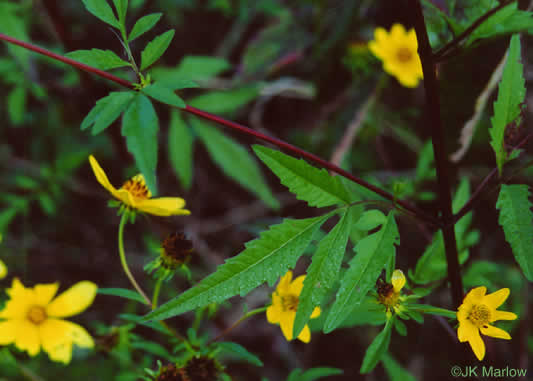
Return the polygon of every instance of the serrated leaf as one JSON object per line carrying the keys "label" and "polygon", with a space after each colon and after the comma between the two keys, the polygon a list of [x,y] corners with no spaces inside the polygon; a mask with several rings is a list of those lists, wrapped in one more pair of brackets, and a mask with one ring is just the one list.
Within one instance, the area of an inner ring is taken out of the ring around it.
{"label": "serrated leaf", "polygon": [[349,193],[338,178],[329,175],[325,169],[318,169],[310,165],[302,159],[297,159],[275,150],[254,144],[253,148],[258,157],[279,177],[282,184],[288,187],[291,192],[295,194],[298,199],[307,202],[309,206],[319,207],[325,207],[340,204],[349,204],[351,199]]}
{"label": "serrated leaf", "polygon": [[122,26],[124,26],[125,22],[128,5],[128,0],[113,0],[114,5],[116,10],[119,17],[119,21]]}
{"label": "serrated leaf", "polygon": [[134,156],[137,166],[145,178],[147,186],[154,196],[157,192],[156,189],[156,175],[158,144],[157,136],[159,125],[157,115],[150,100],[145,96],[138,93],[136,97],[132,102],[124,114],[122,122],[122,135],[126,137],[126,144],[129,152]]}
{"label": "serrated leaf", "polygon": [[84,130],[93,124],[92,134],[95,135],[101,132],[114,122],[129,105],[135,96],[134,92],[129,91],[127,92],[112,92],[107,96],[98,100],[96,104],[86,117],[84,119],[81,125],[81,129]]}
{"label": "serrated leaf", "polygon": [[106,0],[82,0],[87,10],[95,16],[106,23],[118,29],[120,28],[120,25],[113,12],[113,11],[109,5]]}
{"label": "serrated leaf", "polygon": [[98,291],[99,294],[115,296],[139,302],[143,304],[146,304],[145,300],[136,292],[128,289],[116,288],[99,288]]}
{"label": "serrated leaf", "polygon": [[508,185],[502,184],[496,207],[500,212],[499,223],[503,228],[506,240],[511,246],[515,258],[525,276],[529,281],[533,281],[533,212],[531,211],[532,205],[528,198],[530,194],[527,185],[521,184]]}
{"label": "serrated leaf", "polygon": [[173,110],[171,113],[171,117],[169,126],[168,147],[169,161],[177,174],[184,188],[189,189],[192,183],[193,165],[194,136],[190,129],[177,111]]}
{"label": "serrated leaf", "polygon": [[369,346],[366,351],[360,371],[361,374],[365,374],[371,372],[375,367],[387,351],[390,343],[392,328],[394,324],[395,316],[388,320],[384,328],[376,337]]}
{"label": "serrated leaf", "polygon": [[199,108],[205,111],[218,114],[222,114],[232,112],[254,100],[259,94],[260,88],[256,84],[251,86],[243,87],[237,89],[231,90],[212,92],[195,97],[188,101],[188,104],[193,107]]}
{"label": "serrated leaf", "polygon": [[320,242],[316,252],[313,256],[311,265],[308,268],[302,291],[299,297],[299,301],[293,328],[293,337],[297,337],[309,320],[311,314],[316,306],[321,306],[324,298],[330,291],[339,274],[340,267],[346,250],[346,247],[352,225],[353,219],[350,215],[350,211],[345,209],[341,214],[340,220],[335,226]]}
{"label": "serrated leaf", "polygon": [[527,11],[519,10],[517,2],[512,2],[491,16],[475,29],[469,37],[466,44],[470,44],[476,40],[483,39],[515,33],[523,32],[529,29],[533,28],[533,20],[532,13]]}
{"label": "serrated leaf", "polygon": [[156,61],[162,56],[169,46],[173,38],[175,31],[171,29],[156,37],[152,41],[147,44],[145,48],[141,53],[141,65],[140,70],[144,70],[151,65]]}
{"label": "serrated leaf", "polygon": [[355,229],[367,231],[372,230],[382,225],[386,222],[387,218],[382,212],[376,209],[372,209],[367,211],[362,214],[360,218],[355,225]]}
{"label": "serrated leaf", "polygon": [[132,29],[130,33],[128,38],[128,42],[130,42],[152,29],[155,25],[160,19],[163,13],[155,13],[149,14],[144,16],[137,20]]}
{"label": "serrated leaf", "polygon": [[272,286],[277,279],[286,273],[287,269],[295,267],[296,262],[310,242],[315,232],[333,213],[322,216],[300,220],[286,219],[280,224],[271,226],[269,230],[262,232],[259,238],[245,244],[246,249],[236,256],[229,259],[217,268],[216,272],[203,279],[200,283],[148,314],[144,319],[148,320],[163,320],[212,303],[218,303],[237,295],[243,296],[253,289],[265,282]]}
{"label": "serrated leaf", "polygon": [[158,82],[146,86],[142,90],[142,92],[155,99],[160,102],[173,106],[180,108],[184,108],[186,105],[185,103],[173,90]]}
{"label": "serrated leaf", "polygon": [[399,233],[392,211],[379,231],[366,237],[358,242],[354,249],[356,254],[350,262],[350,266],[343,277],[334,303],[329,313],[324,326],[324,332],[328,333],[332,331],[342,323],[350,313],[354,307],[360,304],[370,289],[374,287],[375,283],[381,272],[390,259],[390,257],[395,255],[395,245],[399,245]]}
{"label": "serrated leaf", "polygon": [[506,127],[520,118],[521,104],[524,100],[525,96],[525,83],[523,75],[523,66],[519,61],[521,57],[521,48],[519,35],[514,35],[511,39],[507,59],[500,84],[498,90],[498,96],[494,106],[494,115],[491,119],[492,128],[489,130],[491,138],[491,145],[495,153],[498,169],[501,176],[503,166],[507,159],[507,153],[504,146],[504,137]]}
{"label": "serrated leaf", "polygon": [[191,118],[190,123],[196,133],[207,149],[210,155],[217,165],[230,177],[263,200],[269,206],[276,209],[279,208],[279,202],[275,199],[267,185],[260,170],[259,166],[251,154],[239,144],[235,142],[217,129],[213,128],[197,118]]}
{"label": "serrated leaf", "polygon": [[263,367],[263,362],[255,354],[251,353],[245,348],[237,343],[229,342],[219,342],[216,346],[224,351],[231,354],[240,359],[244,360],[253,365]]}
{"label": "serrated leaf", "polygon": [[109,50],[93,49],[89,50],[78,50],[71,52],[67,53],[66,56],[74,60],[87,65],[103,70],[108,70],[121,67],[130,66],[132,65],[128,62],[123,60],[119,57],[113,52]]}

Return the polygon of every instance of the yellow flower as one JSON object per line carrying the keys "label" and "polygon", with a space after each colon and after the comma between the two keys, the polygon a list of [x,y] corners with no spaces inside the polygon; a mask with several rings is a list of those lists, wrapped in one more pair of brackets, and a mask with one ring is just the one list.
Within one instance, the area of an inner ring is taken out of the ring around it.
{"label": "yellow flower", "polygon": [[[299,276],[291,282],[292,278],[292,271],[288,271],[280,280],[275,291],[272,295],[272,305],[267,308],[266,313],[268,322],[274,324],[279,324],[284,335],[289,342],[293,337],[293,327],[299,300],[299,296],[303,288],[303,282],[306,276]],[[310,340],[311,336],[309,327],[306,324],[297,338],[307,344]],[[312,319],[318,317],[321,312],[320,307],[315,307],[310,317]]]}
{"label": "yellow flower", "polygon": [[471,290],[464,299],[462,305],[458,307],[457,318],[459,322],[458,332],[458,339],[462,342],[468,341],[476,357],[481,361],[485,355],[485,345],[479,334],[480,331],[485,335],[498,338],[510,340],[511,336],[505,331],[488,324],[498,320],[513,320],[517,318],[516,314],[509,312],[495,310],[502,305],[509,295],[510,290],[506,287],[486,296],[486,287],[478,287]]}
{"label": "yellow flower", "polygon": [[5,264],[1,259],[0,262],[0,279],[3,279],[7,274],[7,268]]}
{"label": "yellow flower", "polygon": [[93,283],[88,281],[79,282],[53,300],[58,288],[58,283],[46,284],[39,284],[32,288],[26,288],[16,277],[7,292],[10,298],[5,307],[0,313],[0,337],[0,345],[7,345],[13,343],[20,350],[27,351],[30,356],[34,356],[38,354],[41,348],[47,353],[51,360],[66,363],[70,363],[72,352],[72,345],[75,344],[81,347],[92,348],[94,344],[93,339],[84,328],[76,324],[60,319],[74,315],[83,311],[92,303],[98,287]]}
{"label": "yellow flower", "polygon": [[369,48],[373,54],[383,62],[383,67],[386,72],[396,77],[403,86],[414,88],[423,77],[421,62],[417,51],[418,47],[416,34],[414,28],[407,32],[401,24],[394,24],[389,34],[385,29],[380,27],[376,28],[374,34],[374,40],[369,43]]}
{"label": "yellow flower", "polygon": [[109,181],[105,173],[92,154],[89,159],[92,168],[98,182],[117,199],[127,206],[143,212],[159,216],[184,215],[189,215],[190,211],[182,208],[185,206],[185,200],[177,197],[171,197],[151,198],[151,193],[148,189],[143,175],[139,174],[124,183],[122,187],[117,190]]}

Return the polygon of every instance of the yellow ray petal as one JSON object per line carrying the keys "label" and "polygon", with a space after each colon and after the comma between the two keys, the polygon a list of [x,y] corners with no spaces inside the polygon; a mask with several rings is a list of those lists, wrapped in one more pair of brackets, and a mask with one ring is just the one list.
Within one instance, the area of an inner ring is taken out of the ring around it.
{"label": "yellow ray petal", "polygon": [[40,306],[44,306],[48,305],[55,295],[59,286],[58,282],[50,284],[39,284],[34,287],[33,292],[34,290],[35,300],[36,304]]}
{"label": "yellow ray petal", "polygon": [[309,343],[311,338],[310,330],[307,324],[306,324],[301,332],[298,336],[298,339],[305,343]]}
{"label": "yellow ray petal", "polygon": [[503,288],[495,292],[484,296],[483,301],[483,303],[492,308],[496,309],[505,302],[505,301],[508,297],[510,293],[510,289],[508,288]]}
{"label": "yellow ray petal", "polygon": [[469,335],[468,340],[469,343],[473,351],[476,356],[480,361],[484,359],[485,353],[485,346],[483,340],[482,340],[478,330],[475,330],[473,334]]}
{"label": "yellow ray petal", "polygon": [[275,304],[274,302],[272,305],[268,307],[266,311],[267,321],[272,324],[276,324],[280,322],[281,316],[283,312],[280,304]]}
{"label": "yellow ray petal", "polygon": [[319,317],[321,313],[321,311],[320,307],[315,307],[310,317],[310,319],[313,319]]}
{"label": "yellow ray petal", "polygon": [[110,183],[104,171],[96,160],[93,155],[90,155],[89,158],[90,164],[93,171],[98,182],[107,190],[108,190],[114,197],[117,191],[115,187]]}
{"label": "yellow ray petal", "polygon": [[151,214],[160,216],[183,215],[190,215],[190,210],[182,209],[186,202],[182,198],[174,197],[161,197],[163,198],[148,199],[136,201],[134,206],[141,211]]}
{"label": "yellow ray petal", "polygon": [[83,281],[76,284],[61,294],[48,305],[46,309],[48,316],[55,317],[68,317],[79,313],[86,309],[93,301],[97,291],[97,287],[94,283],[87,281]]}
{"label": "yellow ray petal", "polygon": [[515,320],[517,317],[517,315],[511,312],[503,311],[494,311],[494,312],[491,317],[491,321],[489,322],[493,322],[499,320]]}
{"label": "yellow ray petal", "polygon": [[487,325],[480,328],[481,333],[485,334],[484,335],[502,339],[510,340],[511,336],[504,330],[487,324]]}
{"label": "yellow ray petal", "polygon": [[305,279],[305,274],[294,279],[291,283],[289,287],[289,293],[295,295],[295,296],[299,296],[303,288],[303,283]]}
{"label": "yellow ray petal", "polygon": [[472,303],[476,304],[479,303],[481,299],[485,296],[486,292],[486,287],[482,286],[473,289],[467,294],[465,298],[463,304]]}
{"label": "yellow ray petal", "polygon": [[289,311],[291,312],[286,312],[281,315],[280,318],[280,326],[285,337],[287,341],[291,341],[293,337],[293,327],[295,316],[295,312]]}
{"label": "yellow ray petal", "polygon": [[19,323],[21,321],[19,320],[9,320],[1,322],[0,323],[0,345],[7,345],[12,343],[15,339],[14,333],[16,329],[15,325]]}
{"label": "yellow ray petal", "polygon": [[33,290],[29,288],[25,288],[22,284],[17,278],[13,278],[12,287],[6,291],[11,299],[7,302],[4,308],[0,313],[0,318],[13,319],[11,318],[20,319],[25,319],[28,309],[34,302],[35,296]]}
{"label": "yellow ray petal", "polygon": [[479,329],[467,320],[463,321],[460,320],[459,326],[458,329],[458,338],[460,342],[464,342],[469,340],[469,338],[474,336],[477,335],[479,336],[478,330]]}
{"label": "yellow ray petal", "polygon": [[1,259],[0,262],[0,279],[3,279],[7,274],[7,267],[3,261]]}
{"label": "yellow ray petal", "polygon": [[285,294],[289,292],[291,280],[292,280],[292,271],[289,270],[280,280],[276,289],[276,291],[280,294]]}
{"label": "yellow ray petal", "polygon": [[31,323],[27,320],[17,320],[17,324],[13,325],[14,331],[13,333],[15,338],[14,344],[19,350],[27,351],[30,356],[34,356],[39,353],[41,344],[38,330],[37,326]]}

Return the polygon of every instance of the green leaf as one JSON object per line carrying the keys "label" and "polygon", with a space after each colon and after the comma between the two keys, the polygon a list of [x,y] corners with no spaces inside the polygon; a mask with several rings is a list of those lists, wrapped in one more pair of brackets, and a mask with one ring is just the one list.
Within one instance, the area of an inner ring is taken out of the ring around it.
{"label": "green leaf", "polygon": [[503,228],[506,240],[511,246],[515,258],[525,276],[529,281],[533,281],[533,213],[531,210],[532,204],[529,200],[529,190],[527,185],[521,184],[508,185],[502,184],[496,207],[500,212],[499,223]]}
{"label": "green leaf", "polygon": [[120,30],[120,24],[116,18],[111,8],[108,4],[106,0],[82,0],[87,10],[95,16],[106,23]]}
{"label": "green leaf", "polygon": [[392,328],[394,324],[395,316],[388,320],[384,328],[375,338],[367,349],[360,371],[363,375],[364,374],[371,372],[386,353],[388,349],[390,343]]}
{"label": "green leaf", "polygon": [[256,84],[251,86],[243,87],[238,89],[216,92],[211,92],[194,98],[189,101],[188,104],[193,107],[199,108],[205,111],[218,114],[222,114],[234,111],[255,99],[259,94],[260,88]]}
{"label": "green leaf", "polygon": [[501,9],[490,17],[474,30],[467,40],[467,44],[470,44],[476,40],[483,39],[515,33],[523,32],[529,29],[533,28],[533,18],[531,12],[519,10],[517,2],[514,2]]}
{"label": "green leaf", "polygon": [[297,159],[275,150],[254,144],[253,148],[258,157],[279,177],[282,184],[288,187],[291,192],[295,194],[298,199],[307,202],[309,206],[319,207],[325,207],[340,204],[349,204],[351,201],[351,196],[338,178],[333,176],[329,175],[325,169],[318,169],[310,165],[302,159]]}
{"label": "green leaf", "polygon": [[381,359],[386,372],[389,377],[389,381],[416,381],[416,379],[391,356],[385,352]]}
{"label": "green leaf", "polygon": [[78,50],[71,52],[67,53],[66,56],[74,60],[93,67],[103,70],[108,70],[121,67],[130,66],[132,65],[128,62],[123,60],[119,57],[113,52],[109,50],[92,49],[90,50]]}
{"label": "green leaf", "polygon": [[375,297],[366,296],[359,305],[353,307],[351,311],[344,320],[337,328],[346,328],[365,325],[383,325],[386,321],[386,314],[385,307],[377,302]]}
{"label": "green leaf", "polygon": [[255,354],[251,353],[245,348],[237,343],[229,342],[218,342],[217,347],[222,349],[223,351],[228,353],[253,365],[262,367],[263,363]]}
{"label": "green leaf", "polygon": [[153,354],[159,358],[163,358],[169,361],[173,361],[174,357],[161,345],[155,342],[143,340],[135,341],[130,344],[131,348],[140,350],[149,353]]}
{"label": "green leaf", "polygon": [[144,16],[137,20],[132,29],[130,33],[128,38],[128,42],[130,42],[152,29],[155,25],[160,19],[163,13],[155,13],[149,14]]}
{"label": "green leaf", "polygon": [[151,65],[160,58],[169,46],[176,31],[172,30],[168,30],[168,31],[156,37],[150,42],[146,45],[145,49],[141,53],[141,65],[140,70],[144,70]]}
{"label": "green leaf", "polygon": [[173,90],[158,82],[146,86],[142,90],[142,92],[155,99],[160,102],[173,106],[180,108],[184,108],[186,105],[185,103]]}
{"label": "green leaf", "polygon": [[143,304],[145,304],[146,303],[144,299],[136,292],[128,289],[116,288],[99,288],[98,291],[99,294],[116,296],[127,299],[139,302]]}
{"label": "green leaf", "polygon": [[391,257],[395,255],[395,245],[399,245],[399,232],[392,212],[391,212],[379,231],[366,237],[358,242],[354,249],[356,254],[350,262],[350,267],[342,278],[338,293],[324,325],[324,332],[328,333],[332,331],[342,323],[351,312],[355,306],[359,305],[370,289],[374,287],[377,279],[385,266],[389,261]]}
{"label": "green leaf", "polygon": [[157,115],[150,100],[142,94],[138,94],[132,102],[124,114],[122,122],[122,135],[126,137],[126,144],[129,152],[134,156],[137,166],[145,178],[147,186],[154,196],[156,193],[156,178],[157,156],[158,147],[157,134],[159,126]]}
{"label": "green leaf", "polygon": [[175,82],[184,81],[182,80],[204,81],[214,77],[230,68],[230,64],[224,59],[216,57],[202,56],[185,56],[180,62],[178,66],[170,68],[164,67],[158,67],[153,69],[151,73],[153,78],[158,81],[162,81],[170,86]]}
{"label": "green leaf", "polygon": [[334,283],[337,279],[351,229],[353,218],[349,215],[350,211],[346,209],[343,210],[339,221],[331,231],[320,241],[317,251],[313,256],[311,265],[308,268],[302,291],[299,297],[299,301],[293,328],[293,337],[297,337],[309,320],[311,314],[316,306],[321,306],[324,298],[330,291]]}
{"label": "green leaf", "polygon": [[217,165],[230,177],[263,200],[269,206],[275,209],[279,208],[279,202],[274,198],[263,177],[259,167],[253,156],[247,150],[215,128],[208,125],[197,118],[192,118],[190,122],[194,130],[207,149],[210,155]]}
{"label": "green leaf", "polygon": [[24,121],[25,113],[26,109],[27,93],[26,89],[22,86],[16,86],[9,94],[7,98],[7,109],[10,121],[15,125],[21,125]]}
{"label": "green leaf", "polygon": [[499,172],[501,176],[503,166],[507,159],[507,153],[504,146],[505,129],[513,123],[520,124],[521,103],[525,100],[525,92],[523,72],[523,65],[519,62],[521,53],[520,36],[515,34],[511,39],[507,60],[503,72],[502,79],[499,85],[497,101],[494,104],[494,115],[491,119],[492,128],[489,130],[492,141],[490,143],[496,155],[496,160]]}
{"label": "green leaf", "polygon": [[300,220],[286,219],[280,224],[271,226],[269,230],[262,232],[259,238],[245,244],[246,249],[236,256],[229,259],[222,265],[218,267],[216,272],[203,279],[200,283],[148,314],[145,319],[160,320],[172,317],[212,303],[218,303],[239,294],[243,296],[266,281],[272,286],[279,277],[285,274],[288,268],[293,268],[296,262],[310,242],[314,234],[320,227],[333,213],[322,216]]}
{"label": "green leaf", "polygon": [[[23,41],[30,41],[27,30],[29,25],[21,14],[26,6],[23,4],[17,4],[14,2],[8,2],[4,1],[0,3],[0,32]],[[28,70],[30,63],[30,50],[11,44],[7,44],[8,51],[12,56],[16,58],[17,65],[21,65],[24,69]]]}
{"label": "green leaf", "polygon": [[343,374],[343,372],[341,369],[325,367],[319,367],[315,368],[309,369],[300,375],[295,379],[298,381],[312,381],[317,380],[324,377]]}
{"label": "green leaf", "polygon": [[177,174],[184,188],[190,189],[192,183],[194,136],[192,132],[180,115],[179,111],[173,110],[171,113],[171,117],[169,126],[168,147],[169,160],[174,170]]}
{"label": "green leaf", "polygon": [[119,21],[121,26],[125,26],[125,22],[128,5],[128,0],[113,0],[114,5],[116,10],[119,17]]}
{"label": "green leaf", "polygon": [[107,96],[98,100],[96,104],[86,117],[84,119],[81,125],[81,129],[84,130],[93,124],[92,134],[95,135],[101,132],[114,122],[129,105],[135,96],[134,92],[129,91],[125,92],[112,92]]}
{"label": "green leaf", "polygon": [[[414,273],[410,275],[414,282],[420,284],[426,284],[430,282],[442,279],[447,276],[447,264],[443,237],[442,231],[438,231],[435,235],[433,239],[417,262]],[[468,248],[476,242],[470,242],[468,231],[472,221],[473,216],[470,211],[458,221],[455,226],[455,230],[457,245],[459,253],[459,260],[460,264],[464,263],[468,257]],[[467,178],[463,178],[460,183],[453,200],[452,207],[453,212],[456,213],[461,209],[470,197],[470,187]]]}

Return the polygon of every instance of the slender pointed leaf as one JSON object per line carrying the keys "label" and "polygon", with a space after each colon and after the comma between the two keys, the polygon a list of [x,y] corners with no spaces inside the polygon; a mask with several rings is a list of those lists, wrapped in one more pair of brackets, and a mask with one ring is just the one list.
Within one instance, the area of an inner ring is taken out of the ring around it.
{"label": "slender pointed leaf", "polygon": [[297,377],[297,381],[314,381],[324,377],[343,374],[343,372],[341,369],[325,367],[319,367],[315,368],[309,369]]}
{"label": "slender pointed leaf", "polygon": [[116,288],[99,288],[98,291],[99,294],[116,296],[127,299],[139,302],[145,305],[145,301],[142,296],[138,293],[134,291],[128,289]]}
{"label": "slender pointed leaf", "polygon": [[126,137],[126,144],[129,152],[134,156],[137,166],[145,178],[147,186],[154,195],[156,194],[156,174],[158,143],[157,138],[157,134],[159,126],[157,115],[150,100],[145,96],[138,93],[136,97],[132,102],[124,114],[122,128],[122,135]]}
{"label": "slender pointed leaf", "polygon": [[185,103],[173,90],[158,82],[146,86],[142,90],[142,92],[153,98],[160,102],[173,106],[180,108],[184,108],[186,105]]}
{"label": "slender pointed leaf", "polygon": [[172,30],[168,30],[168,31],[158,36],[148,43],[145,48],[141,53],[141,65],[140,70],[144,70],[155,62],[162,56],[169,46],[176,31]]}
{"label": "slender pointed leaf", "polygon": [[370,289],[374,287],[377,279],[383,269],[389,261],[391,256],[395,255],[395,245],[399,245],[399,232],[392,212],[391,212],[379,231],[366,237],[358,242],[355,248],[356,254],[350,262],[350,268],[346,271],[339,288],[335,302],[332,306],[324,325],[324,332],[329,333],[341,324],[351,312],[355,306],[359,305]]}
{"label": "slender pointed leaf", "polygon": [[113,0],[114,5],[116,10],[119,17],[119,21],[122,26],[124,26],[125,22],[128,5],[128,0]]}
{"label": "slender pointed leaf", "polygon": [[506,240],[511,246],[515,258],[525,276],[529,281],[533,281],[533,213],[531,209],[533,205],[528,198],[530,194],[527,185],[521,184],[507,185],[503,184],[501,188],[496,207],[500,211],[499,223],[503,228]]}
{"label": "slender pointed leaf", "polygon": [[168,147],[169,160],[179,179],[184,188],[189,189],[192,183],[193,165],[194,136],[190,128],[181,117],[178,111],[173,110],[171,113],[171,117],[169,126]]}
{"label": "slender pointed leaf", "polygon": [[120,25],[114,14],[112,9],[109,5],[106,0],[82,0],[87,10],[95,16],[106,23],[118,29],[120,28]]}
{"label": "slender pointed leaf", "polygon": [[122,59],[112,51],[108,50],[94,49],[89,50],[78,50],[71,52],[67,53],[66,56],[74,60],[93,67],[103,70],[108,70],[121,67],[130,66],[132,65],[130,63]]}
{"label": "slender pointed leaf", "polygon": [[259,238],[247,243],[245,250],[218,267],[216,272],[210,275],[195,286],[148,314],[145,319],[160,320],[169,318],[211,303],[217,303],[239,294],[243,296],[266,281],[271,285],[290,268],[294,267],[296,262],[310,242],[315,232],[333,213],[322,216],[300,220],[286,219],[280,224],[272,226],[261,234]]}
{"label": "slender pointed leaf", "polygon": [[263,362],[256,355],[250,352],[245,348],[237,343],[229,342],[221,342],[217,344],[217,347],[222,349],[224,352],[229,353],[238,358],[244,360],[253,365],[263,367]]}
{"label": "slender pointed leaf", "polygon": [[307,323],[314,308],[321,305],[324,298],[330,291],[339,274],[340,266],[346,250],[346,247],[352,225],[353,219],[350,215],[350,210],[345,209],[341,214],[340,220],[335,226],[320,242],[317,250],[312,258],[312,262],[308,269],[303,288],[299,298],[298,308],[296,314],[293,329],[293,337],[297,337]]}
{"label": "slender pointed leaf", "polygon": [[278,151],[254,144],[253,148],[258,156],[280,179],[281,183],[288,187],[291,192],[295,194],[298,199],[307,202],[309,206],[320,207],[332,206],[338,204],[349,204],[351,201],[351,196],[338,178],[333,176],[329,175],[325,169],[318,169],[310,165],[303,160],[294,158]]}
{"label": "slender pointed leaf", "polygon": [[128,38],[129,43],[130,42],[139,37],[153,28],[160,19],[163,13],[154,13],[150,14],[144,16],[137,20],[132,29]]}
{"label": "slender pointed leaf", "polygon": [[279,208],[279,203],[272,194],[264,179],[258,164],[253,156],[244,148],[239,144],[235,142],[217,129],[212,127],[196,118],[191,118],[190,123],[194,130],[207,149],[210,155],[217,165],[221,167],[225,174],[259,197],[269,206],[276,209]]}
{"label": "slender pointed leaf", "polygon": [[81,129],[83,130],[93,125],[92,134],[95,135],[101,132],[114,122],[129,105],[135,96],[134,92],[129,91],[125,92],[112,92],[107,96],[98,100],[96,104],[86,117],[84,119],[81,125]]}
{"label": "slender pointed leaf", "polygon": [[392,330],[394,324],[395,316],[388,320],[384,328],[375,338],[367,349],[360,371],[363,375],[364,374],[371,372],[386,353],[388,349],[390,342]]}

